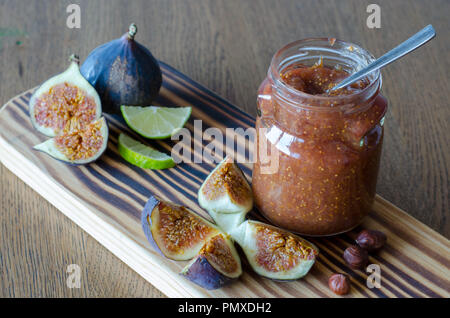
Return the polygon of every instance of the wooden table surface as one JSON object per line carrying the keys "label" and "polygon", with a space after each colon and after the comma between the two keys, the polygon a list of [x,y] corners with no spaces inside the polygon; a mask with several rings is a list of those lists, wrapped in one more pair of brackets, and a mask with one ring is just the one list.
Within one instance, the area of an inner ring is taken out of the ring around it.
{"label": "wooden table surface", "polygon": [[[136,39],[151,49],[154,55],[255,116],[256,89],[266,74],[270,60],[275,51],[287,42],[308,37],[331,36],[359,44],[378,56],[429,23],[434,25],[438,37],[419,50],[383,70],[383,92],[390,104],[386,122],[386,134],[377,192],[382,196],[445,236],[450,237],[449,181],[450,159],[449,117],[450,23],[450,2],[446,0],[378,0],[381,10],[381,29],[368,29],[366,7],[375,1],[276,0],[205,0],[115,1],[111,0],[79,1],[81,12],[81,29],[68,29],[66,8],[73,1],[32,1],[0,0],[0,103],[4,104],[12,97],[38,84],[66,68],[68,56],[75,51],[84,59],[92,49],[125,33],[130,23],[135,21],[140,29]],[[165,297],[161,293],[68,219],[0,164],[1,195],[0,264],[0,297]],[[78,264],[81,269],[81,289],[69,289],[66,284],[68,264]]]}

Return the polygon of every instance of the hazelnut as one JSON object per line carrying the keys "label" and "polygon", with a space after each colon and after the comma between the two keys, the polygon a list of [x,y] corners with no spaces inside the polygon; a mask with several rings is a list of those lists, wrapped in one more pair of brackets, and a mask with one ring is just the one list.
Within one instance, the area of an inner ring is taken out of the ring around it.
{"label": "hazelnut", "polygon": [[348,293],[350,289],[350,281],[347,275],[338,273],[336,273],[329,277],[328,283],[329,287],[335,294],[339,295],[343,295],[348,294]]}
{"label": "hazelnut", "polygon": [[361,269],[365,267],[368,262],[368,252],[360,247],[356,245],[352,245],[345,250],[343,255],[344,259],[349,266],[354,269]]}
{"label": "hazelnut", "polygon": [[383,232],[375,230],[362,230],[358,235],[356,239],[356,242],[360,247],[369,251],[375,251],[381,249],[384,245],[387,239],[386,235]]}

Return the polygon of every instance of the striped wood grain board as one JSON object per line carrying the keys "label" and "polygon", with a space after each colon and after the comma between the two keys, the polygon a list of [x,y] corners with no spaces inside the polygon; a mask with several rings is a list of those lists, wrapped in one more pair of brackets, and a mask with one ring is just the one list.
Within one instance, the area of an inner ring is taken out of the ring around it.
{"label": "striped wood grain board", "polygon": [[[372,212],[361,227],[383,230],[388,236],[388,244],[379,254],[371,256],[370,262],[381,265],[381,289],[369,289],[366,285],[367,274],[362,271],[352,271],[342,261],[343,250],[352,243],[359,228],[349,233],[332,238],[311,239],[320,249],[320,256],[309,275],[300,281],[281,283],[262,278],[252,272],[244,262],[245,272],[239,280],[231,285],[216,291],[207,291],[189,282],[177,274],[185,263],[170,261],[156,253],[146,240],[140,224],[141,211],[148,197],[152,194],[186,205],[202,215],[207,215],[197,206],[197,189],[214,165],[206,163],[198,164],[181,164],[172,169],[161,171],[144,170],[127,164],[117,152],[117,140],[119,132],[126,131],[131,134],[120,118],[109,116],[110,136],[108,151],[97,162],[84,166],[69,166],[32,150],[32,146],[47,139],[32,128],[28,115],[28,102],[34,90],[30,90],[10,100],[0,111],[0,159],[3,164],[132,268],[169,297],[334,297],[326,285],[331,272],[346,272],[352,277],[352,291],[349,297],[450,297],[450,244],[448,240],[380,197],[376,198]],[[254,125],[254,119],[218,96],[162,62],[163,86],[157,105],[193,105],[193,114],[186,127],[193,130],[193,119],[203,119],[203,129],[210,127],[241,127],[246,128]],[[173,144],[169,141],[147,141],[150,145],[169,153]],[[242,167],[247,177],[251,178],[251,165]],[[259,217],[253,212],[252,217]]]}

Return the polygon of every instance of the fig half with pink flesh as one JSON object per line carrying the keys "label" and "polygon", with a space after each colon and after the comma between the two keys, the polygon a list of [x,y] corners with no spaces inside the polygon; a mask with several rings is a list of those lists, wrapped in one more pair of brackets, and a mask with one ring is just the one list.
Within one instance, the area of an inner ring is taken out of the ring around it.
{"label": "fig half with pink flesh", "polygon": [[208,289],[218,289],[238,278],[242,273],[242,269],[240,259],[232,241],[223,234],[219,234],[206,241],[204,245],[196,257],[182,270],[180,274],[202,287]]}
{"label": "fig half with pink flesh", "polygon": [[40,132],[49,137],[53,137],[60,134],[67,126],[72,121],[76,120],[78,124],[82,127],[100,118],[102,113],[101,102],[99,96],[94,88],[81,74],[78,65],[79,61],[77,56],[73,55],[70,58],[71,63],[68,69],[62,73],[51,78],[42,84],[35,92],[32,96],[29,103],[29,112],[33,126]]}
{"label": "fig half with pink flesh", "polygon": [[74,119],[68,123],[63,131],[57,136],[35,146],[34,149],[45,153],[58,160],[71,164],[77,165],[90,163],[98,159],[107,148],[108,136],[108,126],[104,117],[83,126],[80,126],[78,120]]}
{"label": "fig half with pink flesh", "polygon": [[205,180],[199,190],[198,195],[198,199],[200,206],[208,211],[215,211],[221,213],[246,213],[252,209],[253,205],[253,198],[251,189],[249,184],[241,170],[231,157],[227,156],[222,162],[218,164]]}
{"label": "fig half with pink flesh", "polygon": [[129,26],[129,31],[121,37],[104,44],[98,47],[91,52],[82,65],[80,70],[83,75],[95,88],[99,94],[103,104],[103,112],[121,114],[120,109],[121,105],[151,105],[158,94],[162,83],[162,73],[158,62],[147,48],[136,41],[137,26],[134,23]]}
{"label": "fig half with pink flesh", "polygon": [[253,270],[260,275],[274,280],[287,281],[299,279],[307,274],[315,262],[319,252],[316,246],[304,239],[291,233],[270,225],[258,221],[248,220],[241,224],[236,231],[232,235],[235,240],[242,248]]}

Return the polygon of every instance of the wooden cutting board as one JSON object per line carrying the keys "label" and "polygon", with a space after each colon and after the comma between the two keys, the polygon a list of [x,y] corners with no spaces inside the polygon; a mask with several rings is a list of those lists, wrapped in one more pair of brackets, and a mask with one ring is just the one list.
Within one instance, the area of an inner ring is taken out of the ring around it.
{"label": "wooden cutting board", "polygon": [[[9,101],[0,111],[0,160],[9,169],[128,265],[168,296],[173,297],[322,297],[335,296],[327,286],[328,277],[334,272],[345,272],[351,276],[352,286],[350,297],[450,297],[450,242],[445,238],[380,197],[376,198],[372,212],[360,227],[346,234],[331,238],[310,239],[320,248],[320,256],[310,273],[304,278],[295,282],[281,283],[259,277],[244,263],[244,273],[238,281],[224,288],[213,291],[207,291],[189,282],[177,274],[186,263],[167,260],[156,252],[147,241],[141,228],[140,219],[141,211],[148,197],[153,194],[174,202],[186,205],[203,216],[208,215],[197,206],[197,191],[204,179],[213,168],[215,164],[181,164],[172,169],[161,171],[144,170],[129,164],[122,159],[117,150],[117,139],[120,132],[125,131],[134,136],[119,117],[109,116],[110,136],[108,149],[98,162],[83,166],[70,166],[52,159],[44,154],[32,150],[33,146],[47,139],[32,128],[28,115],[28,103],[33,91],[29,90]],[[203,128],[216,127],[221,128],[254,127],[254,119],[212,92],[162,62],[163,86],[156,104],[172,106],[193,105],[193,114],[186,127],[192,131],[195,119],[203,119]],[[380,253],[370,257],[370,263],[379,264],[381,269],[381,288],[370,289],[365,285],[369,274],[362,271],[351,271],[342,260],[343,250],[353,242],[356,234],[362,227],[382,230],[389,236],[387,245]],[[170,153],[173,141],[147,141],[150,145]],[[251,165],[241,166],[247,177],[251,179]],[[206,141],[200,146],[204,147],[210,142]]]}

